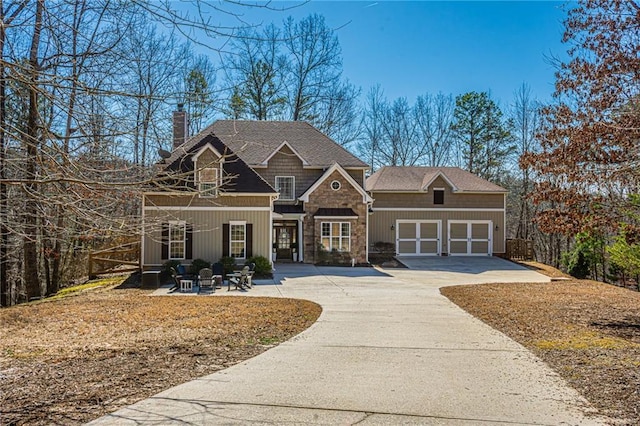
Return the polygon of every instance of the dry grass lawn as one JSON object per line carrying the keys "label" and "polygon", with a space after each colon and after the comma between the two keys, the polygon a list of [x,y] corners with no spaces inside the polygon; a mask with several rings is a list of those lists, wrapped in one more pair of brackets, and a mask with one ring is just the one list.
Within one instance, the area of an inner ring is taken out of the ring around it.
{"label": "dry grass lawn", "polygon": [[616,424],[640,425],[640,293],[597,282],[585,280],[568,280],[548,283],[516,284],[491,284],[442,288],[441,293],[467,311],[525,346],[546,362],[605,415],[617,420]]}
{"label": "dry grass lawn", "polygon": [[[81,424],[175,385],[222,369],[254,356],[306,329],[320,315],[320,307],[308,301],[243,297],[148,297],[149,292],[135,289],[114,289],[115,281],[105,281],[95,288],[67,297],[0,310],[0,424]],[[592,281],[567,280],[543,284],[491,284],[442,288],[442,293],[464,309],[529,348],[553,368],[605,415],[618,420],[617,424],[640,425],[640,293]],[[550,275],[558,275],[557,271],[535,264],[530,266]]]}
{"label": "dry grass lawn", "polygon": [[230,366],[254,356],[302,331],[314,323],[322,309],[309,301],[247,297],[148,297],[149,292],[135,289],[114,289],[115,281],[105,281],[103,287],[67,297],[0,310],[0,425],[39,424],[80,424],[96,418],[176,385]]}

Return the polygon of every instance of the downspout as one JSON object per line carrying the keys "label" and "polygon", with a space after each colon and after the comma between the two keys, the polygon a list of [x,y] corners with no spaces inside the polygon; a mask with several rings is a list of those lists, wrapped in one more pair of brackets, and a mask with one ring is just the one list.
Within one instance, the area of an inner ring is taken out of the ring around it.
{"label": "downspout", "polygon": [[272,270],[275,271],[275,263],[273,257],[273,219],[274,208],[273,204],[274,200],[274,196],[270,196],[270,198],[269,226],[268,249],[268,258],[272,267]]}
{"label": "downspout", "polygon": [[145,205],[146,197],[144,193],[142,194],[141,213],[141,234],[140,253],[140,257],[139,261],[140,267],[140,272],[144,272],[144,261],[145,257],[144,253],[145,251],[145,239],[146,235],[145,230]]}
{"label": "downspout", "polygon": [[365,257],[366,263],[369,263],[369,220],[370,210],[372,210],[372,203],[367,203],[366,206],[366,238]]}

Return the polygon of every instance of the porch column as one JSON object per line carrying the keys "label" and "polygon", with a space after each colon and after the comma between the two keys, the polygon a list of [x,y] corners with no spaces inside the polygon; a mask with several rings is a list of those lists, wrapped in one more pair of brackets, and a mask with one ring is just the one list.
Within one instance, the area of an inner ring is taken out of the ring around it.
{"label": "porch column", "polygon": [[298,217],[298,223],[297,230],[298,234],[297,238],[298,246],[298,259],[299,263],[304,261],[304,255],[303,226],[303,222],[302,217]]}

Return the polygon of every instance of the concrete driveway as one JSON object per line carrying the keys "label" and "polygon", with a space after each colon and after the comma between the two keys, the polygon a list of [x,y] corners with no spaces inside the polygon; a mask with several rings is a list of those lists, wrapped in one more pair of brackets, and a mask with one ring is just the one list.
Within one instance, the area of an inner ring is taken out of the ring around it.
{"label": "concrete driveway", "polygon": [[[597,418],[589,415],[593,409],[549,368],[523,347],[469,315],[440,295],[438,288],[444,285],[499,281],[543,281],[547,278],[496,258],[436,258],[410,261],[412,269],[381,270],[370,268],[318,268],[306,265],[279,265],[274,281],[257,284],[248,294],[307,299],[322,304],[323,311],[318,321],[303,333],[263,354],[222,371],[173,388],[96,421],[91,424],[306,424],[400,424],[457,425],[517,424],[532,425],[589,425],[604,424]],[[247,294],[224,291],[216,294]]]}

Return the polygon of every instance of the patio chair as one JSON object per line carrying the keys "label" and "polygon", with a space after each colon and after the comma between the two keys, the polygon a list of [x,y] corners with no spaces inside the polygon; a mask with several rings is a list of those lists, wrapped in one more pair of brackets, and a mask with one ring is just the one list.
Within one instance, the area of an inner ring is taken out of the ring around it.
{"label": "patio chair", "polygon": [[186,273],[186,269],[184,265],[180,264],[178,264],[177,267],[177,273],[179,276],[183,276],[187,275]]}
{"label": "patio chair", "polygon": [[249,288],[252,288],[252,278],[255,273],[256,264],[253,262],[252,262],[248,264],[249,268],[247,279],[247,283]]}
{"label": "patio chair", "polygon": [[215,288],[212,270],[208,268],[204,268],[199,271],[198,277],[199,285],[199,293],[203,291],[210,290],[211,292],[215,292]]}
{"label": "patio chair", "polygon": [[224,266],[221,262],[217,262],[212,265],[212,269],[214,282],[216,288],[222,288],[223,283],[225,275]]}
{"label": "patio chair", "polygon": [[231,275],[228,280],[228,291],[230,291],[232,283],[234,285],[236,290],[245,290],[250,288],[248,283],[249,271],[249,266],[244,266],[242,270]]}
{"label": "patio chair", "polygon": [[169,292],[174,291],[180,288],[180,278],[175,268],[171,267],[170,269],[170,273],[174,287],[171,288]]}
{"label": "patio chair", "polygon": [[179,290],[181,292],[191,292],[193,289],[193,280],[182,276],[173,268],[170,268],[170,273],[175,286],[169,291],[172,292]]}

